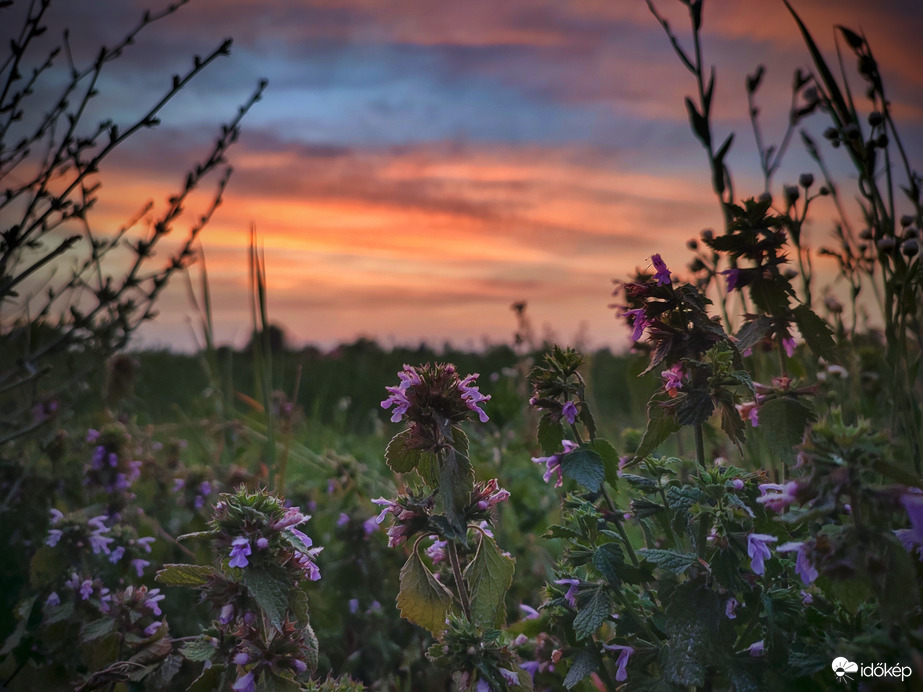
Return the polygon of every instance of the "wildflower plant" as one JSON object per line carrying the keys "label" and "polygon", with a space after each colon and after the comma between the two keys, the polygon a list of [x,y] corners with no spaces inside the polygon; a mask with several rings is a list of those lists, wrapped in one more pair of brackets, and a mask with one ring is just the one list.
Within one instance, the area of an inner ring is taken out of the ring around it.
{"label": "wildflower plant", "polygon": [[[452,364],[428,364],[416,367],[404,365],[397,386],[388,387],[389,396],[380,405],[392,411],[392,422],[406,421],[406,427],[392,438],[385,453],[388,465],[397,475],[415,472],[423,484],[400,493],[393,499],[381,498],[373,502],[382,507],[378,521],[390,515],[389,546],[409,545],[410,554],[402,569],[397,605],[405,618],[429,630],[437,640],[429,650],[430,659],[455,672],[456,680],[461,689],[506,689],[511,686],[531,687],[531,677],[517,664],[515,654],[503,640],[500,630],[506,622],[505,596],[514,576],[515,560],[499,548],[490,527],[496,519],[496,507],[510,496],[495,480],[475,482],[467,435],[460,426],[475,417],[483,424],[489,420],[482,406],[490,398],[479,391],[476,374],[461,377]],[[432,541],[423,558],[423,542]],[[446,565],[449,575],[439,569]]]}
{"label": "wildflower plant", "polygon": [[196,689],[231,688],[235,690],[278,689],[300,689],[298,680],[317,667],[317,641],[309,621],[308,597],[301,585],[322,578],[316,559],[321,550],[303,530],[309,518],[296,507],[286,507],[282,499],[267,491],[249,492],[242,488],[234,493],[222,494],[214,510],[209,530],[181,537],[188,539],[209,539],[216,556],[214,565],[180,564],[165,565],[157,574],[157,581],[166,586],[197,588],[214,613],[212,623],[179,650],[186,659],[204,664],[201,675],[192,686]]}

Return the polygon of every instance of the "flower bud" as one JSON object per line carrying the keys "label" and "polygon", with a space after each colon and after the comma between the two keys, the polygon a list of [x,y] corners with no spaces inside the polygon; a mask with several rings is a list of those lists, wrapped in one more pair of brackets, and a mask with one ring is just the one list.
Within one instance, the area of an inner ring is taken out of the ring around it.
{"label": "flower bud", "polygon": [[878,111],[874,111],[868,115],[868,120],[869,124],[873,127],[880,126],[883,120],[882,114]]}
{"label": "flower bud", "polygon": [[706,229],[702,231],[702,238],[707,242],[713,240],[714,236],[714,231],[711,229]]}
{"label": "flower bud", "polygon": [[786,279],[791,280],[798,276],[798,272],[791,268],[787,268],[783,273],[783,275]]}
{"label": "flower bud", "polygon": [[824,131],[823,136],[827,139],[832,141],[839,139],[839,135],[838,130],[832,127],[829,127]]}
{"label": "flower bud", "polygon": [[871,240],[873,236],[872,229],[866,228],[859,232],[859,238],[865,240]]}
{"label": "flower bud", "polygon": [[896,244],[896,240],[892,237],[888,236],[882,238],[878,240],[876,244],[879,250],[885,252],[893,250]]}
{"label": "flower bud", "polygon": [[761,203],[767,203],[772,204],[772,198],[771,193],[765,192],[761,194],[758,201]]}
{"label": "flower bud", "polygon": [[809,173],[803,173],[799,178],[799,184],[806,189],[811,187],[814,181],[814,176]]}
{"label": "flower bud", "polygon": [[915,256],[918,252],[919,248],[918,241],[914,238],[906,240],[901,244],[901,251],[907,258]]}
{"label": "flower bud", "polygon": [[888,136],[885,134],[881,134],[875,141],[876,145],[880,148],[884,148],[888,146],[889,140]]}
{"label": "flower bud", "polygon": [[799,198],[800,194],[798,187],[791,185],[785,185],[783,189],[784,189],[784,196],[786,203],[790,206],[794,204]]}
{"label": "flower bud", "polygon": [[861,131],[859,127],[856,123],[851,123],[844,128],[843,133],[847,139],[858,139],[861,135]]}
{"label": "flower bud", "polygon": [[697,250],[698,246],[698,241],[694,239],[690,239],[692,240],[687,241],[687,248],[693,251]]}
{"label": "flower bud", "polygon": [[819,194],[822,196],[826,196],[830,194],[830,189],[826,186],[821,186],[819,189]]}
{"label": "flower bud", "polygon": [[902,227],[908,227],[913,223],[914,219],[913,215],[906,214],[901,216],[900,223]]}

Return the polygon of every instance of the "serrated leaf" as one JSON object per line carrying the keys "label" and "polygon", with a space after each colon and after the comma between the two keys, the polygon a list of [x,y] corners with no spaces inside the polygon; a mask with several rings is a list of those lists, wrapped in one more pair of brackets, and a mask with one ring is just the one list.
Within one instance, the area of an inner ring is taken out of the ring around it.
{"label": "serrated leaf", "polygon": [[598,652],[593,648],[586,648],[578,652],[571,662],[563,683],[567,689],[571,689],[585,678],[598,669],[599,663],[599,659]]}
{"label": "serrated leaf", "polygon": [[203,662],[211,659],[216,651],[216,647],[210,640],[204,637],[200,637],[185,644],[180,650],[181,655],[188,660],[196,662]]}
{"label": "serrated leaf", "polygon": [[457,453],[450,449],[442,462],[439,474],[439,487],[438,491],[443,504],[443,509],[447,519],[458,535],[464,537],[466,533],[465,511],[470,501],[474,485],[474,474],[472,466],[467,457]]}
{"label": "serrated leaf", "polygon": [[658,486],[657,482],[650,478],[643,476],[623,473],[620,479],[632,486],[632,487],[647,493],[656,491]]}
{"label": "serrated leaf", "polygon": [[772,453],[780,457],[785,461],[792,461],[797,453],[796,446],[801,443],[805,429],[816,417],[814,411],[800,400],[789,397],[782,397],[767,401],[760,406],[758,416],[759,423],[758,428]]}
{"label": "serrated leaf", "polygon": [[114,619],[109,617],[105,617],[83,624],[80,629],[80,640],[82,643],[92,641],[104,636],[113,631],[116,623]]}
{"label": "serrated leaf", "polygon": [[613,488],[617,488],[620,459],[618,453],[611,443],[602,438],[598,438],[590,443],[590,448],[599,455],[604,465],[605,479]]}
{"label": "serrated leaf", "polygon": [[611,614],[611,603],[605,590],[601,587],[596,589],[589,601],[578,611],[573,623],[575,634],[578,640],[590,637]]}
{"label": "serrated leaf", "polygon": [[538,442],[544,454],[550,455],[561,449],[561,444],[564,437],[564,430],[560,421],[554,421],[550,414],[545,414],[540,418],[538,426],[537,435]]}
{"label": "serrated leaf", "polygon": [[500,628],[505,624],[506,614],[504,599],[512,581],[515,570],[515,559],[501,553],[494,539],[482,534],[476,555],[466,569],[464,574],[470,597],[470,608],[473,621],[482,628]]}
{"label": "serrated leaf", "polygon": [[798,305],[792,312],[796,323],[800,332],[808,346],[815,355],[832,362],[837,362],[836,346],[833,337],[833,333],[828,323],[811,310],[807,305]]}
{"label": "serrated leaf", "polygon": [[737,348],[742,352],[750,349],[762,341],[769,332],[773,325],[773,320],[766,315],[761,315],[747,322],[738,332],[735,336],[736,344]]}
{"label": "serrated leaf", "polygon": [[711,415],[714,409],[714,404],[708,392],[703,390],[694,389],[686,392],[676,409],[676,420],[681,425],[693,426],[700,425],[706,422]]}
{"label": "serrated leaf", "polygon": [[267,617],[273,626],[280,627],[284,621],[288,603],[288,593],[291,585],[277,579],[263,569],[255,567],[245,567],[244,571],[243,582],[258,605]]}
{"label": "serrated leaf", "polygon": [[726,400],[719,403],[721,429],[727,435],[728,439],[740,448],[746,438],[746,426],[735,406]]}
{"label": "serrated leaf", "polygon": [[226,666],[222,664],[218,664],[205,669],[202,672],[192,683],[188,688],[186,692],[212,692],[221,688],[221,684],[222,678],[225,672]]}
{"label": "serrated leaf", "polygon": [[732,621],[725,616],[722,602],[714,592],[704,586],[700,579],[678,585],[672,592],[665,614],[664,627],[670,637],[659,653],[663,677],[674,684],[686,687],[702,687],[708,667],[724,671],[733,652],[734,631]]}
{"label": "serrated leaf", "polygon": [[385,454],[385,460],[394,473],[406,473],[415,470],[420,463],[423,453],[418,449],[412,449],[410,446],[412,438],[412,432],[409,428],[400,432],[393,437],[387,446]]}
{"label": "serrated leaf", "polygon": [[435,636],[439,636],[445,628],[445,620],[454,597],[443,584],[439,582],[423,563],[415,549],[402,568],[400,574],[400,589],[397,598],[397,605],[403,617],[427,629]]}
{"label": "serrated leaf", "polygon": [[155,575],[155,580],[167,586],[175,586],[198,587],[206,585],[212,577],[217,576],[217,572],[213,567],[204,565],[178,564],[167,564]]}
{"label": "serrated leaf", "polygon": [[679,430],[680,426],[675,417],[672,413],[660,405],[659,401],[653,399],[647,404],[648,418],[647,426],[632,460],[626,466],[637,464],[653,452],[672,434]]}
{"label": "serrated leaf", "polygon": [[671,510],[680,513],[687,513],[692,506],[697,503],[710,504],[710,497],[700,489],[691,485],[670,485],[665,492],[665,496]]}
{"label": "serrated leaf", "polygon": [[563,475],[573,479],[586,489],[592,492],[598,492],[605,478],[605,469],[599,454],[589,448],[581,448],[560,457],[561,468]]}
{"label": "serrated leaf", "polygon": [[583,538],[583,534],[568,527],[556,524],[549,526],[545,533],[541,536],[544,538],[565,538],[577,540]]}
{"label": "serrated leaf", "polygon": [[598,547],[595,552],[593,558],[593,564],[603,577],[607,579],[613,586],[618,586],[621,582],[621,578],[619,574],[620,569],[624,566],[624,555],[619,545],[615,543],[607,543]]}
{"label": "serrated leaf", "polygon": [[657,565],[658,568],[672,575],[677,576],[682,574],[688,570],[691,566],[698,563],[698,557],[694,554],[679,553],[671,550],[651,549],[641,549],[640,552],[646,560]]}

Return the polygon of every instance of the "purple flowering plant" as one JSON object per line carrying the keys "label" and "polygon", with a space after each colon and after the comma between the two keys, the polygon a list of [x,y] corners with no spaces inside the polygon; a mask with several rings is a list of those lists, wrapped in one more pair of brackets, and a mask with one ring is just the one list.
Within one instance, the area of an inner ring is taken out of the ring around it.
{"label": "purple flowering plant", "polygon": [[309,518],[297,507],[287,506],[282,497],[265,490],[249,491],[242,487],[235,492],[220,494],[208,530],[182,536],[181,540],[208,539],[215,553],[213,565],[189,564],[166,564],[157,574],[157,581],[167,587],[196,588],[215,614],[212,624],[179,650],[187,660],[206,664],[200,676],[201,685],[233,683],[233,689],[261,689],[273,686],[291,685],[317,667],[317,640],[310,625],[307,595],[302,586],[322,578],[317,559],[321,550],[305,531]]}
{"label": "purple flowering plant", "polygon": [[[400,573],[400,589],[396,602],[403,617],[429,630],[436,639],[428,654],[430,659],[453,672],[457,683],[462,690],[486,686],[496,690],[516,686],[531,687],[530,675],[520,667],[512,649],[504,643],[499,628],[505,624],[505,596],[513,580],[515,560],[500,548],[489,527],[496,521],[499,505],[510,497],[496,479],[475,482],[468,437],[459,425],[475,419],[484,424],[490,419],[483,406],[491,397],[480,392],[476,374],[461,376],[454,365],[437,363],[414,367],[405,365],[381,406],[392,411],[391,422],[404,422],[406,427],[391,439],[385,455],[388,466],[397,474],[415,473],[423,487],[399,493],[394,499],[379,498],[373,502],[380,507],[379,522],[390,516],[389,547],[409,546],[410,553]],[[421,543],[430,537],[435,543],[425,551],[429,564],[421,556]]]}

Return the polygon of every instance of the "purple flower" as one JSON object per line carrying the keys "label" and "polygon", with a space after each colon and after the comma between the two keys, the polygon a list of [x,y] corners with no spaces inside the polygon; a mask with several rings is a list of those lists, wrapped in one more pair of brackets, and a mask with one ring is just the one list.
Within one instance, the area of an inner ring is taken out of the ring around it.
{"label": "purple flower", "polygon": [[384,507],[376,518],[376,522],[379,524],[383,521],[388,513],[394,514],[395,516],[399,515],[402,509],[398,503],[388,499],[382,497],[372,500],[372,503]]}
{"label": "purple flower", "polygon": [[304,553],[297,551],[295,553],[295,559],[304,572],[307,579],[311,581],[318,581],[321,577],[320,570],[313,560],[323,549],[319,547],[308,551]]}
{"label": "purple flower", "polygon": [[644,331],[651,323],[646,314],[643,308],[623,310],[622,315],[631,319],[633,328],[631,338],[634,341],[638,341],[642,336]]}
{"label": "purple flower", "polygon": [[805,585],[810,585],[818,576],[818,570],[810,563],[804,542],[788,542],[778,547],[778,552],[790,552],[797,551],[796,563],[795,570]]}
{"label": "purple flower", "polygon": [[735,290],[740,284],[740,270],[736,268],[733,268],[720,272],[718,272],[726,277],[727,285],[727,291],[730,292]]}
{"label": "purple flower", "polygon": [[113,564],[119,562],[124,555],[126,549],[122,546],[118,546],[110,552],[109,557],[109,562]]}
{"label": "purple flower", "polygon": [[94,444],[100,438],[101,434],[98,430],[91,428],[87,430],[86,439],[87,444]]}
{"label": "purple flower", "polygon": [[185,480],[182,478],[175,478],[173,482],[173,487],[172,491],[175,493],[183,489],[185,485]]}
{"label": "purple flower", "polygon": [[751,401],[735,405],[742,419],[742,420],[749,421],[752,427],[757,427],[759,424],[759,404],[755,401]]}
{"label": "purple flower", "polygon": [[654,278],[657,281],[658,285],[669,285],[671,282],[671,274],[665,263],[659,254],[653,254],[651,258],[653,264],[656,271]]}
{"label": "purple flower", "polygon": [[102,468],[103,462],[106,455],[106,448],[103,446],[97,446],[94,450],[92,458],[92,465],[93,469],[98,470]]}
{"label": "purple flower", "polygon": [[535,609],[527,604],[521,603],[519,606],[520,610],[522,610],[525,615],[524,615],[523,619],[526,620],[538,619],[540,616],[539,612]]}
{"label": "purple flower", "polygon": [[802,597],[802,605],[809,605],[813,603],[813,597],[811,593],[801,589],[800,594]]}
{"label": "purple flower", "polygon": [[627,673],[626,668],[630,658],[634,651],[633,647],[622,645],[604,645],[604,649],[611,651],[620,651],[616,663],[617,667],[616,680],[623,683],[627,678]]}
{"label": "purple flower", "polygon": [[298,507],[287,508],[286,513],[283,517],[273,524],[273,529],[280,531],[289,527],[296,526],[309,520],[311,516],[303,515]]}
{"label": "purple flower", "polygon": [[748,555],[751,559],[751,568],[754,573],[761,576],[765,571],[764,560],[770,557],[771,553],[768,544],[776,542],[777,538],[770,535],[753,533],[748,536]]}
{"label": "purple flower", "polygon": [[46,545],[51,547],[55,547],[58,543],[63,535],[61,530],[55,529],[49,529],[48,535],[45,540]]}
{"label": "purple flower", "polygon": [[250,658],[249,654],[245,652],[239,652],[232,657],[234,664],[241,666],[245,665],[249,662]]}
{"label": "purple flower", "polygon": [[234,608],[233,604],[225,604],[221,609],[219,615],[219,622],[222,624],[228,624],[233,617],[234,613]]}
{"label": "purple flower", "polygon": [[61,601],[59,595],[55,592],[51,592],[45,601],[45,605],[49,607],[55,607],[60,605]]}
{"label": "purple flower", "polygon": [[252,671],[240,677],[236,680],[232,688],[236,692],[256,692],[256,685],[254,679],[254,674]]}
{"label": "purple flower", "polygon": [[475,687],[475,692],[492,692],[489,684],[483,679],[479,679]]}
{"label": "purple flower", "polygon": [[93,585],[91,580],[87,579],[81,583],[79,591],[82,600],[86,600],[92,595],[93,589]]}
{"label": "purple flower", "polygon": [[252,554],[252,550],[250,546],[249,541],[246,537],[241,536],[233,540],[231,549],[229,566],[243,568],[250,564],[246,557]]}
{"label": "purple flower", "polygon": [[96,554],[102,553],[109,554],[110,551],[108,547],[109,543],[114,542],[113,538],[104,536],[99,532],[93,532],[88,537],[93,553]]}
{"label": "purple flower", "polygon": [[498,668],[499,672],[508,686],[519,686],[519,680],[518,675],[514,672],[510,670],[502,668]]}
{"label": "purple flower", "polygon": [[727,618],[732,619],[736,619],[736,615],[735,611],[739,604],[737,600],[733,596],[727,600],[725,611]]}
{"label": "purple flower", "polygon": [[313,547],[313,540],[303,532],[299,530],[294,528],[290,528],[289,532],[297,538],[306,549]]}
{"label": "purple flower", "polygon": [[575,422],[578,415],[578,411],[574,402],[569,401],[564,404],[562,411],[562,416],[569,424],[573,425]]}
{"label": "purple flower", "polygon": [[764,640],[760,640],[755,642],[748,647],[749,654],[755,657],[762,656],[764,652]]}
{"label": "purple flower", "polygon": [[555,583],[561,585],[568,585],[569,587],[564,597],[566,601],[571,608],[576,608],[576,595],[579,590],[580,580],[569,578],[555,580]]}
{"label": "purple flower", "polygon": [[51,517],[50,521],[52,525],[58,524],[64,517],[63,513],[59,510],[55,508],[51,508],[50,511]]}
{"label": "purple flower", "polygon": [[678,390],[682,388],[682,382],[684,374],[682,364],[678,362],[667,370],[661,372],[661,376],[664,381],[664,389],[668,394],[672,398],[676,396]]}
{"label": "purple flower", "polygon": [[555,483],[555,487],[560,487],[563,483],[563,478],[560,466],[561,463],[560,456],[565,455],[577,449],[580,446],[568,440],[562,440],[562,445],[563,451],[547,457],[531,457],[533,463],[546,464],[546,471],[543,477],[545,482],[549,482],[554,474],[557,473],[557,479]]}
{"label": "purple flower", "polygon": [[212,493],[212,487],[210,481],[204,481],[199,484],[198,489],[200,495],[207,496]]}
{"label": "purple flower", "polygon": [[410,407],[411,403],[406,394],[407,390],[416,385],[423,384],[419,375],[412,366],[405,364],[403,367],[403,371],[398,373],[400,383],[397,387],[391,386],[385,388],[389,392],[390,396],[381,402],[381,407],[387,409],[393,407],[391,422],[400,422]]}
{"label": "purple flower", "polygon": [[737,490],[741,490],[744,488],[745,484],[742,479],[736,478],[731,481],[732,487]]}
{"label": "purple flower", "polygon": [[131,559],[131,566],[135,569],[136,573],[139,578],[143,576],[144,569],[150,565],[150,562],[141,558]]}
{"label": "purple flower", "polygon": [[797,502],[795,495],[798,489],[798,483],[794,481],[790,481],[783,485],[770,483],[758,485],[762,497],[757,498],[757,502],[765,505],[777,513],[781,513],[790,505]]}
{"label": "purple flower", "polygon": [[425,552],[432,560],[434,565],[446,560],[446,553],[447,541],[435,539],[433,536],[434,540],[433,544],[427,548]]}
{"label": "purple flower", "polygon": [[535,675],[539,672],[541,665],[540,661],[524,661],[519,665],[522,669],[527,671],[534,680]]}
{"label": "purple flower", "polygon": [[911,528],[895,530],[895,533],[907,551],[911,553],[916,552],[922,562],[923,560],[923,494],[915,493],[906,493],[901,498],[901,502],[907,513],[911,523]]}
{"label": "purple flower", "polygon": [[291,667],[296,671],[299,675],[303,673],[307,670],[307,666],[304,662],[299,659],[291,659],[290,662]]}
{"label": "purple flower", "polygon": [[473,385],[474,381],[480,376],[476,373],[467,376],[458,383],[460,394],[468,409],[478,414],[480,422],[484,423],[488,422],[489,418],[485,412],[477,404],[490,400],[491,396],[481,394],[478,387]]}
{"label": "purple flower", "polygon": [[257,539],[256,544],[258,550],[265,550],[269,544],[269,540],[262,536]]}
{"label": "purple flower", "polygon": [[143,606],[148,608],[155,615],[159,616],[163,614],[158,604],[160,601],[164,600],[165,595],[160,593],[159,587],[151,590],[147,593],[147,597],[143,604]]}
{"label": "purple flower", "polygon": [[782,343],[785,352],[787,357],[791,358],[794,354],[796,346],[794,338],[789,337],[787,338],[783,338]]}
{"label": "purple flower", "polygon": [[147,554],[151,554],[151,548],[150,544],[154,542],[156,538],[152,536],[145,537],[137,538],[136,544],[140,546]]}
{"label": "purple flower", "polygon": [[359,603],[358,599],[353,598],[348,601],[348,609],[351,614],[357,614],[359,607]]}
{"label": "purple flower", "polygon": [[145,636],[149,637],[153,636],[162,625],[162,621],[154,621],[144,629]]}
{"label": "purple flower", "polygon": [[349,515],[345,513],[340,513],[340,514],[336,523],[336,527],[341,527],[349,523]]}
{"label": "purple flower", "polygon": [[365,536],[368,537],[378,529],[378,520],[377,516],[374,516],[364,521],[362,525]]}

